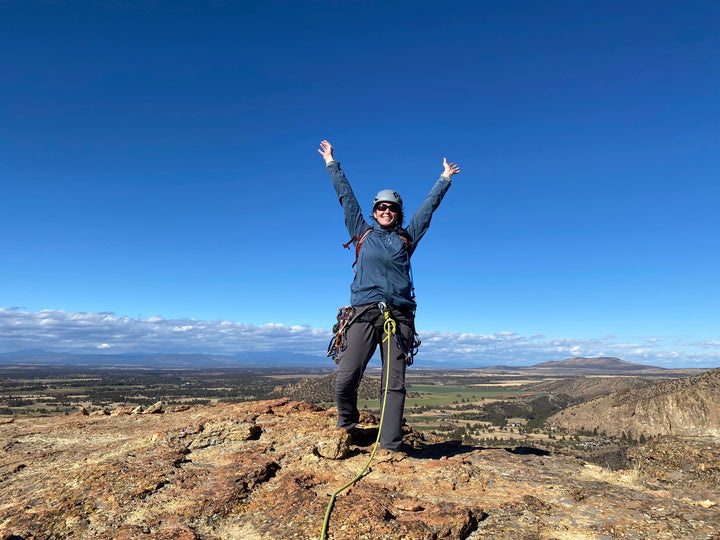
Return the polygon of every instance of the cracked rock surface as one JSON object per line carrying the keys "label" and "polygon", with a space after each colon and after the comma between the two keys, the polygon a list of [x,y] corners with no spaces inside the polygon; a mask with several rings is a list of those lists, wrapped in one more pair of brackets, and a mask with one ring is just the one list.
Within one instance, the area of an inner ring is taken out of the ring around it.
{"label": "cracked rock surface", "polygon": [[[363,412],[360,426],[353,436],[334,428],[335,411],[284,399],[211,406],[156,408],[151,415],[118,410],[110,414],[16,419],[0,423],[0,540],[61,539],[232,539],[255,540],[319,538],[330,495],[362,471],[373,449],[378,418]],[[410,451],[400,460],[374,460],[362,480],[337,496],[329,521],[327,539],[606,539],[685,538],[720,539],[720,501],[718,445],[713,439],[664,439],[637,453],[638,465],[634,470],[611,472],[576,459],[523,449],[487,449],[450,443],[405,428],[404,439]]]}

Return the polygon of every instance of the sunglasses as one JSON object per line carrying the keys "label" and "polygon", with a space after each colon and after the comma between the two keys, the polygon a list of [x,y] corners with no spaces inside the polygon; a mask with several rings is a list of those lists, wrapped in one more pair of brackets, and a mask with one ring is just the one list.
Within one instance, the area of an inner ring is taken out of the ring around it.
{"label": "sunglasses", "polygon": [[399,209],[398,205],[393,204],[389,204],[381,203],[374,208],[378,211],[384,211],[388,210],[394,213],[398,213]]}

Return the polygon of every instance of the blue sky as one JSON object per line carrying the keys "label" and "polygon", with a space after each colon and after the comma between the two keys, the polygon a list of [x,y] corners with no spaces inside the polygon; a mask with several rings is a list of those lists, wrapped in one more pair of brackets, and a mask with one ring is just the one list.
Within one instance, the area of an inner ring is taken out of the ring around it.
{"label": "blue sky", "polygon": [[400,191],[410,212],[420,203],[441,172],[443,156],[462,167],[413,259],[423,349],[417,363],[430,367],[450,359],[468,365],[528,363],[578,356],[612,355],[643,364],[714,367],[720,365],[719,236],[720,4],[714,1],[662,2],[387,2],[331,1],[185,2],[0,2],[0,179],[0,352],[31,348],[74,351],[223,352],[281,349],[323,353],[337,308],[348,303],[353,255],[340,246],[347,240],[340,209],[316,147],[327,137],[368,213],[373,195],[383,187]]}

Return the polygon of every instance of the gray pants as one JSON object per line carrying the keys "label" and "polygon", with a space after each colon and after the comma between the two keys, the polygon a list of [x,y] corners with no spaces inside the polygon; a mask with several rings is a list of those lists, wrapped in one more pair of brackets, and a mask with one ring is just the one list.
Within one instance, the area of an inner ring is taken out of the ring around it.
{"label": "gray pants", "polygon": [[[375,306],[363,314],[346,329],[346,349],[340,354],[335,387],[335,395],[338,412],[337,428],[352,429],[359,421],[359,411],[357,405],[359,384],[368,363],[380,344],[382,362],[381,405],[387,385],[387,396],[381,428],[380,448],[399,451],[402,440],[402,424],[406,391],[405,384],[406,356],[398,345],[394,336],[390,336],[390,356],[388,360],[388,341],[382,341],[386,336],[384,332],[385,317]],[[414,336],[413,315],[407,310],[391,309],[391,316],[395,320],[398,337],[404,344],[411,344]],[[387,378],[387,361],[389,361],[389,382]]]}

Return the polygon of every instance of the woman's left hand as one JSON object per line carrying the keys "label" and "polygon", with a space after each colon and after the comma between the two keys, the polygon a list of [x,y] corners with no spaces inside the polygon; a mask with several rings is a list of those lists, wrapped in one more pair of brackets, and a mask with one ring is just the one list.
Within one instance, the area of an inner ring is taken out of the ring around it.
{"label": "woman's left hand", "polygon": [[444,172],[441,174],[449,180],[450,180],[453,175],[460,173],[460,167],[454,163],[448,163],[446,159],[447,158],[443,158],[443,162]]}

